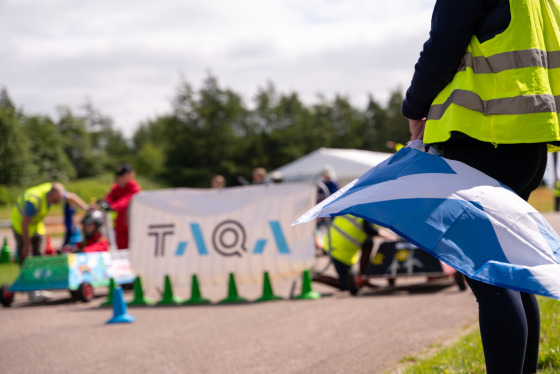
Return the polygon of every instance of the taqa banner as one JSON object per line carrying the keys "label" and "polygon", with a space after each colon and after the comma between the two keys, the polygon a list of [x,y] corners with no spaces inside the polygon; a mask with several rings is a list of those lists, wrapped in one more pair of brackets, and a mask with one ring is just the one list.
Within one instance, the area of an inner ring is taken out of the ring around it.
{"label": "taqa banner", "polygon": [[130,259],[134,272],[142,278],[142,282],[148,286],[162,284],[165,276],[169,275],[175,284],[189,286],[194,273],[201,283],[212,284],[227,283],[230,272],[235,275],[236,282],[248,284],[262,284],[263,272],[267,271],[272,279],[285,279],[301,276],[302,271],[312,266],[314,259],[314,225],[291,226],[292,221],[316,203],[316,185],[300,183],[286,183],[284,184],[256,185],[218,189],[193,189],[187,188],[144,191],[134,196],[130,208]]}

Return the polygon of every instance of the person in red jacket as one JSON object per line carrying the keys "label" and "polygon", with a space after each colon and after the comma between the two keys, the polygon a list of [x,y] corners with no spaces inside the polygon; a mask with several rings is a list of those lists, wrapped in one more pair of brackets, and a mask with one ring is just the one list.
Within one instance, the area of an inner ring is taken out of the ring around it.
{"label": "person in red jacket", "polygon": [[134,194],[135,194],[141,191],[141,187],[135,180],[135,174],[133,168],[127,164],[121,164],[117,167],[116,174],[116,183],[112,185],[111,189],[105,198],[105,201],[109,204],[110,208],[116,212],[116,216],[114,224],[115,229],[116,243],[118,249],[128,249],[129,244],[128,207],[128,206]]}
{"label": "person in red jacket", "polygon": [[87,212],[82,221],[81,220],[84,241],[77,245],[77,252],[101,252],[109,250],[109,243],[100,230],[104,221],[103,212],[99,210],[94,210]]}

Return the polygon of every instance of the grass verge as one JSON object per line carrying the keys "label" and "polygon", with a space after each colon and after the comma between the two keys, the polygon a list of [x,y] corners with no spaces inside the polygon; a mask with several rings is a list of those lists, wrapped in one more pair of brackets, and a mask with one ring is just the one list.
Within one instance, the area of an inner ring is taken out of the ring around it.
{"label": "grass verge", "polygon": [[[466,334],[451,346],[443,348],[433,355],[427,358],[408,356],[401,360],[401,364],[408,364],[406,368],[399,372],[403,374],[426,374],[430,373],[463,374],[482,374],[486,372],[482,347],[480,339],[480,332],[477,327],[473,332]],[[538,298],[541,314],[541,331],[538,368],[540,374],[555,374],[560,372],[560,327],[560,301],[553,299],[539,296]]]}

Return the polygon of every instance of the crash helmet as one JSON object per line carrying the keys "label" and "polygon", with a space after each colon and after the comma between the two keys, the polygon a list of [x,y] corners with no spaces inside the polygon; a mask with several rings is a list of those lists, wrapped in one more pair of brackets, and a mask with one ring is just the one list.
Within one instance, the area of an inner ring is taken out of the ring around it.
{"label": "crash helmet", "polygon": [[104,219],[103,214],[100,210],[93,210],[86,213],[81,222],[83,226],[85,226],[91,224],[95,224],[97,229],[99,229],[103,224]]}

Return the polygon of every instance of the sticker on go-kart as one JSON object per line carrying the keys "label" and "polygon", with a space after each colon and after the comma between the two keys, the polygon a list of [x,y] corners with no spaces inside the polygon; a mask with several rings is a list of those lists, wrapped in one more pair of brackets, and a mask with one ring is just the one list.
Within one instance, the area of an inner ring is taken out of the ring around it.
{"label": "sticker on go-kart", "polygon": [[39,280],[43,280],[47,279],[51,277],[53,273],[51,269],[47,268],[43,268],[45,269],[36,269],[33,273],[34,278]]}

